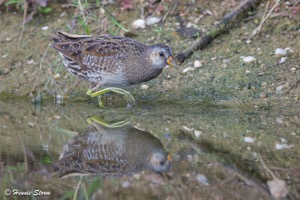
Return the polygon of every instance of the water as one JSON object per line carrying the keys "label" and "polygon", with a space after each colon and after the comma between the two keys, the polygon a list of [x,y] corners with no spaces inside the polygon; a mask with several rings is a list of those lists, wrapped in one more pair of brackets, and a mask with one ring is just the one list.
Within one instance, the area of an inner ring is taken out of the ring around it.
{"label": "water", "polygon": [[283,195],[288,199],[300,199],[300,175],[300,114],[299,110],[286,110],[276,111],[252,109],[246,110],[205,105],[201,106],[175,105],[139,105],[131,109],[108,107],[104,109],[97,108],[95,104],[79,103],[68,103],[64,106],[57,106],[50,102],[34,106],[27,102],[0,102],[0,128],[1,188],[0,199],[9,199],[13,196],[4,196],[8,189],[14,193],[14,198],[61,199],[172,199],[273,199],[266,181],[281,179],[288,185],[288,195]]}

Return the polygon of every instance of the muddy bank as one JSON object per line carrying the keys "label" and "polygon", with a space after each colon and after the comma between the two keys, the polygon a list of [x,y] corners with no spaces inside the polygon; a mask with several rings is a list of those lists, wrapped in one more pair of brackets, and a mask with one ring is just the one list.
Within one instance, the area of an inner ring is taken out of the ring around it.
{"label": "muddy bank", "polygon": [[[281,3],[277,10],[264,24],[258,37],[254,37],[251,41],[247,41],[253,30],[258,26],[265,9],[266,4],[261,4],[255,14],[215,40],[205,49],[196,53],[182,64],[179,69],[167,68],[158,78],[146,83],[149,89],[141,89],[141,85],[126,88],[140,101],[190,103],[199,103],[208,102],[214,104],[222,104],[265,107],[294,106],[299,104],[300,88],[297,84],[300,76],[299,65],[300,61],[299,14],[294,16],[285,15],[292,7]],[[50,46],[49,34],[61,30],[67,31],[76,13],[73,7],[63,7],[59,4],[50,4],[54,11],[47,15],[40,14],[24,26],[23,35],[20,41],[22,13],[1,12],[0,27],[5,27],[0,34],[0,40],[1,44],[0,53],[2,60],[0,64],[0,92],[2,100],[23,97],[29,100],[38,93],[42,94],[44,98],[52,98],[57,94],[62,94],[66,100],[79,101],[87,99],[86,92],[88,84],[79,80],[65,70],[60,59],[57,54]],[[193,6],[182,0],[167,17],[163,24],[158,24],[139,30],[133,29],[131,25],[134,20],[140,17],[141,13],[139,9],[121,11],[117,5],[109,5],[108,7],[116,17],[127,29],[136,34],[135,39],[149,44],[160,43],[166,43],[171,46],[175,54],[180,52],[192,43],[194,39],[187,39],[175,31],[182,25],[185,27],[190,26],[204,32],[238,4],[238,2],[227,1],[221,3],[214,1],[207,3],[198,0]],[[105,34],[110,33],[125,34],[121,31],[116,32],[117,28],[107,17],[101,15],[100,9],[91,9],[89,14],[90,18],[88,22],[92,34]],[[163,17],[172,6],[170,2],[164,2],[161,14],[153,12],[155,16]],[[286,55],[275,55],[276,48],[290,48]],[[248,64],[243,61],[242,56],[252,56],[257,60]],[[84,29],[77,24],[74,29],[75,33],[85,34]],[[195,68],[193,63],[197,60],[201,62],[200,67]],[[179,23],[178,16],[183,20]],[[136,6],[142,6],[135,2]]]}

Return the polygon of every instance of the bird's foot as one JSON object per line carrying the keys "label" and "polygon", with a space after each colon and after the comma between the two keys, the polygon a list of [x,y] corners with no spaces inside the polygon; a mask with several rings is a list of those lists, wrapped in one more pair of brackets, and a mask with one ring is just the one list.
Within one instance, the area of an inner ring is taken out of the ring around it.
{"label": "bird's foot", "polygon": [[[106,93],[110,92],[114,92],[119,94],[124,95],[127,102],[128,103],[127,106],[128,107],[130,108],[132,105],[136,105],[134,97],[127,91],[123,89],[114,87],[109,87],[102,90],[94,92],[90,89],[88,90],[86,94],[92,97],[100,96]],[[103,103],[101,97],[98,99],[99,107],[103,107]]]}
{"label": "bird's foot", "polygon": [[102,118],[100,117],[99,117],[94,116],[90,117],[86,119],[89,125],[90,125],[95,122],[100,124],[106,127],[111,128],[117,128],[121,127],[130,123],[130,120],[129,119],[121,120],[117,121],[112,123],[108,122]]}

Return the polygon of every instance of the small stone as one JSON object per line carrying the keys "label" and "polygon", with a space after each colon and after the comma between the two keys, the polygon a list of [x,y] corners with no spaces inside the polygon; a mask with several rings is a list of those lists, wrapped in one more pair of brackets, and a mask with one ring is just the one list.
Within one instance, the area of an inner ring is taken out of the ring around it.
{"label": "small stone", "polygon": [[204,13],[205,14],[209,15],[213,15],[213,12],[209,10],[205,10]]}
{"label": "small stone", "polygon": [[197,138],[201,136],[200,135],[202,134],[202,131],[196,130],[194,130],[194,134],[196,138],[197,136]]}
{"label": "small stone", "polygon": [[53,78],[55,79],[59,79],[60,78],[60,74],[58,73],[54,75]]}
{"label": "small stone", "polygon": [[188,67],[182,70],[183,75],[184,74],[188,73],[187,72],[195,70],[191,67]]}
{"label": "small stone", "polygon": [[287,59],[287,57],[281,57],[279,63],[284,63]]}
{"label": "small stone", "polygon": [[158,23],[161,21],[161,18],[157,17],[148,17],[146,20],[146,25],[150,26]]}
{"label": "small stone", "polygon": [[47,26],[45,26],[41,28],[43,29],[41,30],[45,31],[49,29],[49,27]]}
{"label": "small stone", "polygon": [[248,70],[246,70],[245,73],[247,74],[252,73]]}
{"label": "small stone", "polygon": [[133,174],[133,178],[137,180],[139,180],[141,176],[140,174],[136,173],[137,174]]}
{"label": "small stone", "polygon": [[142,90],[146,90],[150,87],[148,85],[144,84],[142,84],[141,87]]}
{"label": "small stone", "polygon": [[30,127],[34,127],[35,125],[35,123],[33,122],[28,122],[28,124]]}
{"label": "small stone", "polygon": [[60,94],[56,94],[55,97],[55,103],[59,105],[62,105],[63,103],[63,96]]}
{"label": "small stone", "polygon": [[284,49],[286,53],[293,53],[294,51],[289,47],[288,47]]}
{"label": "small stone", "polygon": [[294,68],[291,68],[292,73],[293,72],[296,71],[296,68],[292,67]]}
{"label": "small stone", "polygon": [[186,155],[187,161],[191,163],[192,161],[193,163],[194,159],[192,155]]}
{"label": "small stone", "polygon": [[30,64],[35,64],[35,61],[31,59],[32,60],[27,61],[27,64],[32,65]]}
{"label": "small stone", "polygon": [[126,188],[130,187],[131,184],[130,183],[127,179],[126,181],[122,182],[121,186],[124,188]]}
{"label": "small stone", "polygon": [[246,136],[245,138],[244,136],[244,142],[249,143],[253,143],[255,140],[255,138]]}
{"label": "small stone", "polygon": [[171,79],[171,75],[167,75],[166,79]]}
{"label": "small stone", "polygon": [[100,9],[100,13],[103,14],[105,14],[106,11],[104,11],[106,10],[101,7]]}
{"label": "small stone", "polygon": [[135,20],[132,24],[132,27],[135,29],[144,29],[146,24],[145,20],[143,19],[139,19]]}
{"label": "small stone", "polygon": [[196,177],[197,181],[202,184],[208,186],[209,184],[208,180],[206,176],[202,174],[198,174]]}
{"label": "small stone", "polygon": [[275,147],[277,150],[288,149],[292,148],[294,145],[290,145],[283,143],[279,144],[278,142],[275,146]]}
{"label": "small stone", "polygon": [[180,27],[180,23],[179,22],[175,22],[174,24],[176,27]]}
{"label": "small stone", "polygon": [[247,57],[241,56],[242,59],[244,63],[251,63],[256,61],[256,58],[252,56],[245,56]]}
{"label": "small stone", "polygon": [[280,140],[282,143],[286,143],[288,141],[286,139],[281,137]]}
{"label": "small stone", "polygon": [[284,116],[280,115],[281,116],[276,117],[276,122],[282,124],[284,124],[284,120],[283,122]]}
{"label": "small stone", "polygon": [[56,115],[52,116],[56,119],[60,119],[62,117],[58,115]]}
{"label": "small stone", "polygon": [[194,64],[194,68],[198,68],[202,67],[202,62],[198,60],[195,60]]}
{"label": "small stone", "polygon": [[5,39],[6,42],[10,42],[12,39],[13,38],[7,37]]}
{"label": "small stone", "polygon": [[222,64],[221,67],[223,68],[227,68],[227,64]]}
{"label": "small stone", "polygon": [[[61,18],[65,17],[66,13],[67,12],[62,12],[60,15]],[[104,13],[103,12],[103,14],[104,14]]]}
{"label": "small stone", "polygon": [[188,22],[186,26],[186,28],[190,28],[194,25],[190,22]]}
{"label": "small stone", "polygon": [[281,91],[283,89],[284,85],[282,85],[277,87],[276,86],[276,91],[277,93]]}
{"label": "small stone", "polygon": [[276,56],[285,56],[287,53],[284,49],[280,48],[276,48],[275,53]]}

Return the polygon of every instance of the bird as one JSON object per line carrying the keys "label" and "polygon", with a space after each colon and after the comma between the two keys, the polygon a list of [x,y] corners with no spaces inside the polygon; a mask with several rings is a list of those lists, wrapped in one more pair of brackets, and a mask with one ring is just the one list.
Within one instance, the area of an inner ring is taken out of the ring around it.
{"label": "bird", "polygon": [[149,133],[138,129],[129,124],[125,124],[118,126],[105,126],[93,120],[88,129],[70,139],[64,146],[58,160],[54,164],[54,171],[58,171],[61,178],[79,175],[99,175],[103,177],[114,176],[124,176],[139,172],[143,170],[148,170],[159,173],[167,172],[171,167],[172,161],[171,154],[165,151],[161,142],[161,141]]}
{"label": "bird", "polygon": [[[163,69],[166,65],[177,67],[175,60],[174,62],[172,51],[167,45],[163,44],[147,45],[130,38],[121,36],[105,35],[100,36],[86,35],[78,35],[60,31],[56,34],[50,34],[53,41],[52,46],[55,50],[57,50],[62,58],[64,65],[69,72],[90,83],[90,87],[86,94],[92,97],[100,96],[109,92],[114,92],[123,95],[129,105],[135,105],[135,99],[129,92],[119,87],[132,85],[148,81],[159,76]],[[99,106],[103,108],[103,104],[100,98],[99,102]],[[104,89],[96,91],[103,86]]]}

